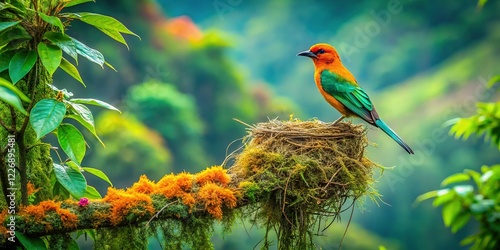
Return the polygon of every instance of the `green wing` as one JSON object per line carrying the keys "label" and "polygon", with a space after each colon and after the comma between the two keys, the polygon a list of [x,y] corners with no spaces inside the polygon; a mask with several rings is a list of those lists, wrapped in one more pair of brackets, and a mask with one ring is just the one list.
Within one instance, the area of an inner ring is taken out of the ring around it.
{"label": "green wing", "polygon": [[331,95],[351,111],[366,121],[371,123],[375,122],[374,111],[373,105],[369,97],[363,89],[351,82],[332,72],[328,70],[324,70],[321,74],[321,85],[324,91]]}

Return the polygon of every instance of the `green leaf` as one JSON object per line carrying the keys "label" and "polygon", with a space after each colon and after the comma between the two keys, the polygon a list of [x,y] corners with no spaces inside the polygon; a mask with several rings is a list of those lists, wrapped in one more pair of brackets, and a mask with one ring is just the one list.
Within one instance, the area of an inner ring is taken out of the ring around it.
{"label": "green leaf", "polygon": [[469,213],[460,213],[452,223],[451,226],[451,231],[454,233],[458,232],[457,231],[465,226],[469,220],[471,216],[471,214]]}
{"label": "green leaf", "polygon": [[76,13],[74,14],[78,15],[80,20],[89,24],[97,28],[101,28],[109,30],[114,30],[118,32],[133,35],[139,38],[141,38],[140,37],[128,29],[127,27],[117,20],[115,18],[103,15],[92,13]]}
{"label": "green leaf", "polygon": [[57,128],[57,133],[58,141],[61,147],[71,160],[81,165],[82,160],[85,155],[86,149],[85,141],[83,136],[77,128],[70,124],[62,124]]}
{"label": "green leaf", "polygon": [[72,238],[71,239],[71,240],[66,248],[66,249],[71,250],[80,250],[80,248],[77,242]]}
{"label": "green leaf", "polygon": [[470,176],[464,173],[456,173],[446,178],[441,182],[441,186],[446,186],[453,183],[461,182],[470,180]]}
{"label": "green leaf", "polygon": [[48,23],[59,28],[62,33],[64,34],[64,28],[63,24],[59,18],[54,16],[50,16],[45,14],[41,12],[38,12],[39,15],[42,19],[43,20]]}
{"label": "green leaf", "polygon": [[489,82],[488,85],[489,87],[493,87],[496,83],[500,82],[500,75],[498,75],[493,77],[492,77]]}
{"label": "green leaf", "polygon": [[93,0],[72,0],[68,2],[65,5],[65,7],[69,7],[77,5],[88,2],[96,2]]}
{"label": "green leaf", "polygon": [[86,191],[87,184],[86,180],[82,174],[82,173],[72,168],[66,166],[62,166],[54,163],[54,169],[57,180],[74,198],[79,199],[85,195]]}
{"label": "green leaf", "polygon": [[104,143],[101,140],[97,135],[95,128],[95,125],[93,116],[91,112],[85,105],[76,103],[69,102],[74,112],[76,117],[72,117],[66,116],[68,117],[76,120],[77,121],[89,130],[101,144],[105,147]]}
{"label": "green leaf", "polygon": [[467,169],[465,169],[464,172],[470,176],[471,176],[476,185],[480,190],[482,186],[481,178],[481,174],[473,170]]}
{"label": "green leaf", "polygon": [[120,113],[122,112],[118,110],[118,109],[111,105],[103,101],[94,99],[86,98],[76,98],[69,100],[75,103],[77,103],[91,105],[102,107],[107,109],[114,110]]}
{"label": "green leaf", "polygon": [[442,194],[435,198],[433,202],[433,206],[437,207],[444,204],[449,202],[453,200],[456,196],[456,193],[454,192],[450,192],[450,190],[447,190],[447,192],[443,192]]}
{"label": "green leaf", "polygon": [[[32,38],[30,34],[23,28],[20,26],[15,26],[13,28],[0,33],[0,50],[2,50],[4,46],[15,40],[28,40]],[[17,49],[19,47],[13,46],[9,46],[10,49],[13,48]],[[10,45],[15,45],[14,43]]]}
{"label": "green leaf", "polygon": [[8,52],[0,53],[0,72],[2,72],[9,68],[9,63],[11,59],[15,53],[15,51],[10,51]]}
{"label": "green leaf", "polygon": [[109,186],[113,186],[112,182],[110,180],[106,174],[100,170],[95,168],[85,167],[82,168],[82,169],[87,172],[105,181],[111,185]]}
{"label": "green leaf", "polygon": [[41,238],[36,238],[30,237],[18,231],[16,231],[15,235],[17,236],[16,237],[26,250],[27,249],[39,250],[43,250],[47,249],[47,247],[44,242]]}
{"label": "green leaf", "polygon": [[16,93],[10,89],[5,86],[0,86],[0,100],[12,106],[21,112],[28,117],[28,113],[24,108],[21,101]]}
{"label": "green leaf", "polygon": [[76,45],[72,39],[68,36],[62,33],[49,31],[44,34],[44,38],[48,40],[59,47],[76,61],[77,61],[77,57],[78,55]]}
{"label": "green leaf", "polygon": [[94,187],[90,186],[87,185],[86,193],[85,193],[84,197],[91,199],[100,199],[103,197],[100,194]]}
{"label": "green leaf", "polygon": [[21,22],[19,21],[15,22],[0,22],[0,32],[17,24]]}
{"label": "green leaf", "polygon": [[454,220],[455,220],[458,215],[462,210],[462,206],[460,202],[457,200],[455,200],[451,202],[444,205],[442,211],[443,223],[444,221],[445,226],[449,227]]}
{"label": "green leaf", "polygon": [[129,47],[124,38],[121,34],[121,33],[115,30],[108,29],[97,27],[97,28],[105,34],[112,38],[113,39],[123,44],[129,49]]}
{"label": "green leaf", "polygon": [[460,241],[460,245],[463,246],[471,244],[478,238],[478,234],[474,234],[474,235],[467,236],[467,237]]}
{"label": "green leaf", "polygon": [[81,77],[76,67],[64,58],[63,57],[59,66],[62,69],[71,76],[78,81],[85,87],[87,87],[86,86]]}
{"label": "green leaf", "polygon": [[36,62],[37,58],[37,53],[34,51],[25,50],[21,50],[14,55],[10,61],[9,66],[9,75],[11,79],[13,84],[15,84],[21,79],[29,72]]}
{"label": "green leaf", "polygon": [[38,45],[38,53],[42,63],[49,73],[51,77],[55,71],[59,66],[61,62],[62,56],[62,51],[58,46],[50,44],[48,45],[41,41]]}
{"label": "green leaf", "polygon": [[31,111],[30,118],[30,123],[35,131],[37,135],[37,140],[56,129],[61,123],[63,119],[66,112],[66,107],[63,103],[58,101],[54,99],[43,99],[36,103]]}
{"label": "green leaf", "polygon": [[20,90],[10,82],[9,81],[5,79],[0,77],[0,86],[3,86],[9,89],[14,92],[17,96],[21,98],[21,100],[27,102],[31,102],[30,98],[28,97]]}
{"label": "green leaf", "polygon": [[456,193],[457,195],[461,197],[465,197],[472,193],[474,191],[474,187],[471,185],[461,185],[453,187],[453,189]]}
{"label": "green leaf", "polygon": [[78,54],[84,57],[90,61],[95,63],[99,65],[103,68],[103,67],[105,60],[103,54],[98,51],[89,47],[81,42],[73,38],[71,38],[73,42],[74,42],[76,46],[76,50]]}
{"label": "green leaf", "polygon": [[439,196],[438,195],[438,191],[440,190],[432,190],[434,191],[430,191],[418,196],[416,199],[416,202],[420,202],[419,203],[425,200]]}
{"label": "green leaf", "polygon": [[[4,1],[5,2],[0,2],[0,10],[10,9],[11,10],[16,13],[20,16],[24,17],[25,15],[26,10],[24,6],[21,4],[17,3],[18,6],[17,7],[11,4]],[[19,8],[18,7],[21,7],[21,9]],[[16,3],[15,1],[14,3]]]}
{"label": "green leaf", "polygon": [[105,61],[105,65],[112,69],[113,71],[118,72],[110,63],[106,62]]}
{"label": "green leaf", "polygon": [[77,121],[93,134],[95,138],[100,142],[103,147],[105,147],[105,145],[101,139],[98,136],[95,129],[94,125],[83,119],[81,116],[77,115],[68,115],[65,117],[73,119]]}

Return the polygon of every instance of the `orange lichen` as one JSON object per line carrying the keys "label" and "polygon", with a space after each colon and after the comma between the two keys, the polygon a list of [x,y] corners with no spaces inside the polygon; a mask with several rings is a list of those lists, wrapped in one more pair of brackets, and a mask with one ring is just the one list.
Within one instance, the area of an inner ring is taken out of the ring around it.
{"label": "orange lichen", "polygon": [[108,193],[102,200],[111,204],[111,213],[109,217],[112,224],[116,225],[122,221],[124,217],[128,215],[132,212],[136,215],[140,216],[144,216],[147,214],[153,215],[155,211],[154,207],[152,206],[152,202],[151,197],[143,193],[133,192],[133,190],[128,191],[117,189],[110,187],[108,189]]}
{"label": "orange lichen", "polygon": [[8,209],[4,209],[0,214],[0,235],[5,235],[3,236],[8,237],[8,230],[5,226],[5,220],[8,215]]}
{"label": "orange lichen", "polygon": [[230,183],[231,179],[229,175],[227,174],[227,170],[222,168],[221,166],[213,166],[209,168],[208,168],[196,175],[196,182],[201,185],[203,185],[210,182],[216,183],[220,183],[222,186],[226,186]]}
{"label": "orange lichen", "polygon": [[40,188],[36,188],[30,181],[27,184],[27,192],[28,196],[33,194],[37,192],[39,189],[40,191]]}
{"label": "orange lichen", "polygon": [[56,202],[51,200],[43,201],[36,205],[31,205],[21,208],[20,215],[32,217],[35,223],[40,223],[44,225],[47,230],[49,230],[54,226],[48,221],[44,220],[47,212],[54,211],[59,215],[64,227],[68,228],[72,228],[76,227],[78,220],[78,216],[70,211],[69,209],[61,208],[61,202]]}
{"label": "orange lichen", "polygon": [[156,188],[156,183],[155,185],[154,181],[149,180],[145,175],[142,175],[139,180],[138,182],[134,183],[132,187],[127,190],[129,190],[133,192],[143,193],[146,194],[150,194],[154,192]]}
{"label": "orange lichen", "polygon": [[218,219],[222,219],[222,206],[224,205],[229,208],[234,208],[237,204],[237,200],[234,193],[231,189],[222,187],[214,183],[207,183],[200,188],[197,194],[198,201],[204,205],[206,210],[213,216]]}
{"label": "orange lichen", "polygon": [[169,199],[176,198],[181,198],[183,203],[191,207],[196,203],[195,199],[191,193],[191,191],[194,179],[194,175],[187,173],[181,173],[176,175],[172,174],[167,175],[162,178],[156,185],[156,189],[153,193],[161,194],[165,196],[165,197]]}

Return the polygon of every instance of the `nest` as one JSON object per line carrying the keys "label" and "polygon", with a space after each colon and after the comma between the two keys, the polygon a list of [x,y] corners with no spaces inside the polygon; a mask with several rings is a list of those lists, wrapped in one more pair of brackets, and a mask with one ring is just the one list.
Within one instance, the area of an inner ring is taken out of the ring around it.
{"label": "nest", "polygon": [[[358,125],[354,125],[350,123],[326,124],[316,120],[310,121],[273,121],[249,126],[249,134],[245,140],[246,147],[236,158],[234,165],[230,170],[234,181],[238,182],[244,196],[248,200],[256,223],[263,225],[269,230],[276,230],[279,249],[310,249],[314,247],[312,237],[318,233],[318,225],[327,221],[333,222],[341,212],[351,206],[360,197],[366,194],[377,194],[370,186],[373,182],[372,171],[376,164],[364,157],[364,149],[368,144],[365,127]],[[264,244],[269,244],[266,233]]]}

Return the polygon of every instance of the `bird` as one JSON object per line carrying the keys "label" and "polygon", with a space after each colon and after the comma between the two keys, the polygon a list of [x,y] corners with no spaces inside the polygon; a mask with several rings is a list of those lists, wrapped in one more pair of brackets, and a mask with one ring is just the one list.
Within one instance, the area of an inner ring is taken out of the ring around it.
{"label": "bird", "polygon": [[320,92],[327,102],[341,113],[341,117],[332,123],[336,124],[345,118],[353,116],[358,117],[370,124],[379,128],[395,141],[410,154],[414,154],[414,151],[381,119],[367,93],[358,85],[357,81],[351,72],[343,65],[338,53],[334,47],[325,43],[321,43],[311,46],[309,50],[298,53],[297,56],[303,56],[311,58],[315,67],[314,77],[316,85]]}

